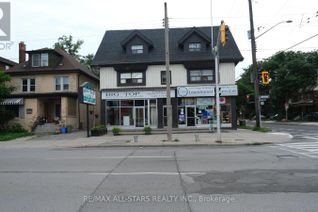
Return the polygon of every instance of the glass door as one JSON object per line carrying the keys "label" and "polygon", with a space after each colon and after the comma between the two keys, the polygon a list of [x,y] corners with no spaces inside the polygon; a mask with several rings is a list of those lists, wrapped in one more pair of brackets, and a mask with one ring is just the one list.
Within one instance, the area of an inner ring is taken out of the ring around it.
{"label": "glass door", "polygon": [[187,120],[187,126],[195,126],[195,115],[196,113],[195,108],[196,110],[195,106],[186,106]]}
{"label": "glass door", "polygon": [[144,111],[144,107],[135,107],[135,126],[138,127],[144,127],[144,122],[145,118]]}

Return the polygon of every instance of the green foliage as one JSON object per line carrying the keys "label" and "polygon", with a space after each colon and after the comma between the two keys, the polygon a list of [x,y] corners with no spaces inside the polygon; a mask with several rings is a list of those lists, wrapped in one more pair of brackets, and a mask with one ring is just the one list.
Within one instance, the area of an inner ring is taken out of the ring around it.
{"label": "green foliage", "polygon": [[9,96],[10,94],[10,93],[14,91],[14,87],[9,85],[8,83],[10,82],[11,78],[8,74],[4,73],[4,71],[2,70],[0,70],[0,102],[4,100],[3,99]]}
{"label": "green foliage", "polygon": [[[290,51],[286,52],[280,52],[258,63],[259,70],[268,70],[270,75],[271,83],[267,86],[260,85],[260,95],[270,95],[270,98],[262,108],[263,113],[266,115],[273,115],[277,113],[284,117],[284,104],[290,100],[295,100],[302,95],[312,91],[317,84],[318,72],[318,51],[308,52],[297,52]],[[242,113],[244,118],[245,116],[251,117],[252,111],[254,114],[254,104],[248,104],[246,101],[246,96],[249,92],[253,94],[253,85],[250,81],[251,66],[242,74],[240,81],[237,82],[239,91],[238,102],[238,112]]]}
{"label": "green foliage", "polygon": [[69,54],[79,60],[80,58],[79,51],[81,47],[81,45],[85,42],[82,40],[73,41],[73,36],[71,35],[68,36],[64,35],[63,36],[58,38],[58,43],[57,41],[54,45],[54,48],[60,48],[64,50]]}
{"label": "green foliage", "polygon": [[6,110],[3,106],[0,106],[0,129],[1,131],[6,130],[8,130],[8,122],[14,118],[15,116],[14,112]]}
{"label": "green foliage", "polygon": [[[91,69],[92,61],[94,57],[94,54],[89,54],[85,56],[83,56],[79,54],[79,49],[80,51],[82,44],[85,42],[82,40],[78,40],[74,41],[72,35],[67,36],[65,35],[62,36],[58,38],[58,42],[55,43],[53,47],[56,48],[60,48],[62,49],[79,61],[82,64],[86,66],[90,69]],[[93,72],[95,75],[99,75],[97,73]]]}
{"label": "green foliage", "polygon": [[122,131],[121,128],[115,127],[112,129],[113,134],[118,134]]}
{"label": "green foliage", "polygon": [[33,133],[25,132],[0,132],[0,141],[7,141],[22,137],[30,136],[34,134]]}
{"label": "green foliage", "polygon": [[143,130],[144,130],[145,134],[151,134],[152,128],[148,126],[145,126]]}
{"label": "green foliage", "polygon": [[17,123],[15,124],[14,124],[9,128],[9,132],[19,133],[26,132],[27,132],[22,126],[21,124]]}

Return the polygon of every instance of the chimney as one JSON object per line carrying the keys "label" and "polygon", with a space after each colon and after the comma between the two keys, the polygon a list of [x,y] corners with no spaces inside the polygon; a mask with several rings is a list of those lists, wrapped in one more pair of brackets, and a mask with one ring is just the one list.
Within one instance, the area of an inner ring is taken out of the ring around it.
{"label": "chimney", "polygon": [[19,44],[19,63],[21,63],[25,62],[26,58],[26,46],[22,40]]}

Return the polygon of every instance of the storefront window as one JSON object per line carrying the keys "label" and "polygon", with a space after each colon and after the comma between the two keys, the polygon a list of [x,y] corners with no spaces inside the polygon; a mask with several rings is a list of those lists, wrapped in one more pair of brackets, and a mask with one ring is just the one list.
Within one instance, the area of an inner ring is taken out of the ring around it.
{"label": "storefront window", "polygon": [[224,123],[231,123],[231,106],[229,102],[229,98],[225,98],[225,103],[223,104],[221,104],[221,109],[220,113],[221,117],[221,122]]}
{"label": "storefront window", "polygon": [[121,107],[120,110],[120,115],[121,125],[125,126],[129,126],[134,125],[133,112],[133,108],[131,107]]}
{"label": "storefront window", "polygon": [[119,101],[107,101],[106,105],[107,105],[106,115],[107,119],[107,124],[114,125],[119,125]]}

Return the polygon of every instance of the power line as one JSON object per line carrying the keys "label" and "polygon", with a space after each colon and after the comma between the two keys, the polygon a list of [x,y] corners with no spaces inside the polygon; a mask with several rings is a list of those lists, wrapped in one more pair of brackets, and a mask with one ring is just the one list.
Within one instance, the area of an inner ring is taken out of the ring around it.
{"label": "power line", "polygon": [[285,51],[286,51],[299,45],[317,36],[318,36],[318,33],[314,35],[296,44],[284,50]]}

